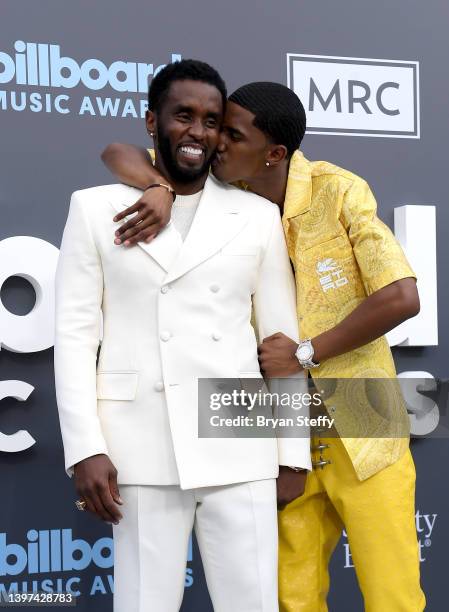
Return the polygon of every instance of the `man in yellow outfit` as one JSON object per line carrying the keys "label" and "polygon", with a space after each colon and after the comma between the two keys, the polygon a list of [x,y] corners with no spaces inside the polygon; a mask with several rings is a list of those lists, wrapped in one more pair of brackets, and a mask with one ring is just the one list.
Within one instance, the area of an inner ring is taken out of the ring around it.
{"label": "man in yellow outfit", "polygon": [[[312,449],[317,467],[307,478],[305,494],[292,502],[279,514],[280,553],[280,598],[284,612],[307,612],[327,610],[325,598],[329,588],[328,563],[345,527],[353,561],[367,612],[417,611],[424,609],[424,597],[419,586],[419,566],[414,515],[415,469],[406,438],[354,437],[367,431],[362,420],[367,411],[358,405],[359,412],[351,410],[352,419],[360,418],[361,423],[354,423],[350,438],[314,439]],[[338,324],[366,300],[398,280],[412,277],[413,273],[391,232],[376,218],[376,202],[366,183],[359,178],[326,162],[309,163],[298,153],[291,162],[283,218],[290,256],[295,266],[301,337],[311,337],[316,351],[314,357],[321,365],[310,370],[314,378],[394,378],[396,374],[391,352],[384,336],[347,352],[327,357],[319,349],[326,329],[338,331]],[[335,281],[335,287],[323,288],[323,273],[317,272],[317,263],[330,258],[342,273],[330,275],[329,283]],[[337,430],[346,417],[347,407],[343,403],[333,407]],[[348,282],[336,285],[343,274]],[[384,308],[395,307],[387,301]]]}
{"label": "man in yellow outfit", "polygon": [[[213,172],[218,179],[248,188],[278,204],[282,217],[289,254],[296,274],[300,345],[279,333],[265,340],[260,349],[261,369],[267,377],[285,376],[306,367],[317,382],[327,378],[348,380],[348,386],[328,404],[339,436],[313,438],[314,469],[310,474],[293,468],[281,468],[278,480],[279,520],[279,586],[280,608],[283,612],[321,612],[327,610],[326,600],[329,588],[328,563],[344,528],[347,532],[351,553],[367,612],[421,612],[426,602],[420,586],[418,548],[415,525],[415,470],[409,447],[407,413],[391,386],[396,376],[394,362],[384,334],[420,310],[414,275],[392,232],[377,217],[375,200],[365,180],[327,162],[308,162],[298,149],[305,131],[305,112],[297,96],[281,84],[255,83],[243,86],[230,96]],[[165,187],[166,180],[155,172],[147,152],[128,145],[110,145],[102,156],[107,165],[123,182],[145,189],[157,182],[161,188],[147,190],[136,204],[114,218],[118,222],[131,213],[138,213],[116,232],[115,243],[130,246],[141,240],[151,241],[169,220],[172,195]],[[376,381],[376,399],[388,393],[373,419],[367,392],[356,385],[361,378]],[[207,126],[192,126],[192,135],[198,143]],[[189,122],[188,109],[184,109],[177,120]],[[351,402],[345,401],[345,392],[350,394]]]}

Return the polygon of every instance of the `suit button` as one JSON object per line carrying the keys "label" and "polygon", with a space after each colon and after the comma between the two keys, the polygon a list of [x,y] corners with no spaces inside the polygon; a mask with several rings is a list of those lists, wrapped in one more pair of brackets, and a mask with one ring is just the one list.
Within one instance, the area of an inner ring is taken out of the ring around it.
{"label": "suit button", "polygon": [[162,286],[160,290],[161,293],[164,294],[168,292],[169,291],[169,287],[167,286]]}
{"label": "suit button", "polygon": [[160,392],[164,390],[164,385],[163,381],[157,381],[154,385],[154,390],[158,392]]}
{"label": "suit button", "polygon": [[168,331],[164,331],[160,333],[160,338],[163,342],[167,342],[170,339],[171,335],[172,334]]}
{"label": "suit button", "polygon": [[215,341],[219,341],[221,338],[222,337],[220,333],[216,332],[215,331],[212,335],[213,340]]}
{"label": "suit button", "polygon": [[210,287],[210,291],[214,293],[216,293],[220,291],[220,286],[217,284],[212,284]]}

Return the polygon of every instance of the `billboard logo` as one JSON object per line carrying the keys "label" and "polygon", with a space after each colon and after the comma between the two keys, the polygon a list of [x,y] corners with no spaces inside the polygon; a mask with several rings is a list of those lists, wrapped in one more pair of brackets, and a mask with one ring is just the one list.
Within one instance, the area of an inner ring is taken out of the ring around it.
{"label": "billboard logo", "polygon": [[[28,43],[19,40],[15,42],[14,48],[16,52],[13,57],[5,52],[0,52],[0,84],[8,83],[14,79],[17,85],[43,86],[60,87],[68,89],[74,88],[81,82],[86,88],[96,91],[100,90],[108,85],[113,89],[119,92],[135,92],[146,93],[148,89],[148,79],[156,74],[165,64],[156,67],[152,64],[121,61],[115,61],[108,66],[103,62],[95,58],[87,59],[80,64],[73,58],[61,55],[60,45]],[[172,53],[171,62],[179,61],[182,56]]]}
{"label": "billboard logo", "polygon": [[106,537],[100,538],[92,546],[84,539],[73,539],[71,529],[61,529],[39,531],[32,529],[27,532],[27,547],[14,543],[7,543],[7,533],[0,533],[0,576],[17,575],[27,570],[29,574],[78,570],[83,570],[92,563],[101,568],[109,568],[113,566],[113,538]]}
{"label": "billboard logo", "polygon": [[419,118],[419,63],[415,61],[403,61],[295,54],[288,53],[287,58],[288,85],[301,99],[307,114],[307,133],[406,138],[420,138]]}
{"label": "billboard logo", "polygon": [[[61,115],[68,115],[74,112],[81,116],[121,117],[144,118],[147,108],[146,97],[149,82],[166,64],[158,64],[120,60],[106,63],[96,58],[89,58],[80,61],[65,54],[57,44],[37,43],[16,40],[13,53],[0,52],[0,86],[6,86],[0,93],[0,110],[19,112],[25,111],[50,113],[55,112]],[[170,61],[174,62],[182,60],[181,54],[171,53]],[[112,90],[114,97],[104,97],[103,89]],[[89,94],[80,99],[83,89],[88,89]],[[145,96],[137,98],[139,94]]]}

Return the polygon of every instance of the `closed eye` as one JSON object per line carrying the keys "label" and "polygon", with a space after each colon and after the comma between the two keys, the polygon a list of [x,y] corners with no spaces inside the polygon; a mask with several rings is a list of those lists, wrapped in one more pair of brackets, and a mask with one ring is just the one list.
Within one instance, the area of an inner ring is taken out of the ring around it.
{"label": "closed eye", "polygon": [[177,119],[183,122],[187,122],[190,121],[190,115],[187,113],[183,112],[181,113],[177,113],[176,116]]}
{"label": "closed eye", "polygon": [[237,130],[233,128],[227,127],[225,127],[224,130],[231,140],[235,142],[242,140],[243,135]]}

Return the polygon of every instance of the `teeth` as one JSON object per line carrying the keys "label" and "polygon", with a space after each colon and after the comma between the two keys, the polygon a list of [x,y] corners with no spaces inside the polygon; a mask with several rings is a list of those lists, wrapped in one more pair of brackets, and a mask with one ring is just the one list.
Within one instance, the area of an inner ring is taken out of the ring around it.
{"label": "teeth", "polygon": [[181,146],[181,151],[188,154],[195,155],[199,156],[202,155],[202,151],[201,149],[188,146],[183,146],[182,148]]}

